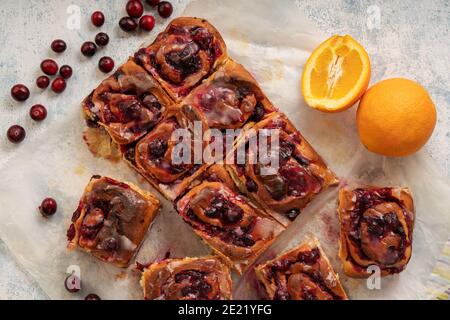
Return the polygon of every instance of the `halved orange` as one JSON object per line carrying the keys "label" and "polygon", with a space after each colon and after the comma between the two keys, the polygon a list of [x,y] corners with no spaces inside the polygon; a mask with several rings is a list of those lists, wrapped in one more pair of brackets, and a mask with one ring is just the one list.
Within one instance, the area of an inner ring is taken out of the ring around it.
{"label": "halved orange", "polygon": [[363,47],[349,35],[340,36],[334,35],[324,42],[312,53],[307,62],[304,69],[302,79],[302,91],[305,102],[311,107],[326,112],[337,112],[342,111],[350,107],[358,101],[366,90],[369,83],[371,71],[369,56]]}

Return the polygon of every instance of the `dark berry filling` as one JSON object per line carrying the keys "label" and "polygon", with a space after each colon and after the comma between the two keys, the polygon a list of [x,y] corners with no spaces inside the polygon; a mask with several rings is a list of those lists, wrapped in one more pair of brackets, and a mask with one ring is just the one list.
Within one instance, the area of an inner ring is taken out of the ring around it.
{"label": "dark berry filling", "polygon": [[[349,232],[349,238],[361,249],[358,253],[362,258],[375,260],[382,264],[392,264],[400,260],[403,256],[408,243],[407,237],[404,229],[395,212],[389,212],[382,214],[372,212],[369,209],[386,202],[396,203],[403,211],[403,203],[398,199],[392,196],[392,192],[390,188],[381,188],[379,189],[357,189],[353,191],[356,196],[355,207],[351,214],[351,224]],[[382,243],[390,243],[390,245],[384,247]]]}
{"label": "dark berry filling", "polygon": [[254,180],[247,176],[246,179],[246,187],[249,192],[256,192],[258,191],[258,187]]}
{"label": "dark berry filling", "polygon": [[152,159],[158,159],[163,157],[166,152],[168,147],[167,142],[161,139],[155,139],[148,144],[148,151],[151,158]]}
{"label": "dark berry filling", "polygon": [[175,275],[175,282],[184,285],[181,290],[181,292],[184,297],[188,297],[192,299],[208,299],[208,296],[212,289],[211,285],[205,280],[207,273],[195,270],[185,270]]}
{"label": "dark berry filling", "polygon": [[224,198],[219,196],[213,199],[210,206],[205,211],[205,215],[212,218],[217,218],[221,220],[225,224],[234,224],[241,220],[243,216],[243,210],[238,206],[228,201]]}
{"label": "dark berry filling", "polygon": [[300,210],[296,208],[293,208],[286,212],[286,216],[292,221],[295,220],[296,217],[300,214]]}
{"label": "dark berry filling", "polygon": [[178,51],[173,51],[166,54],[166,61],[176,69],[181,70],[183,77],[185,77],[196,72],[200,67],[200,61],[197,55],[199,51],[199,46],[194,42],[188,42],[182,50]]}
{"label": "dark berry filling", "polygon": [[[316,247],[311,250],[309,251],[302,251],[298,253],[296,258],[292,258],[290,257],[277,261],[270,266],[270,277],[275,283],[277,289],[274,298],[276,300],[288,300],[291,298],[288,290],[288,281],[291,276],[300,272],[302,276],[307,278],[314,283],[324,292],[337,301],[342,299],[342,297],[335,295],[333,291],[328,288],[322,275],[319,271],[312,269],[308,271],[304,268],[301,272],[296,269],[291,269],[295,264],[300,263],[311,266],[317,263],[320,258],[320,252]],[[303,286],[298,290],[301,290],[300,295],[304,300],[316,300],[318,299],[314,288]],[[291,270],[297,270],[295,272]]]}

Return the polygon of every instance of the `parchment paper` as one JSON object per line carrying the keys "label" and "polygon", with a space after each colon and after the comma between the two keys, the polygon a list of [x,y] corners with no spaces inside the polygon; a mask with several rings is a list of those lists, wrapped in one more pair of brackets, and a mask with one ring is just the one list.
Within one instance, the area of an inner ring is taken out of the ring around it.
{"label": "parchment paper", "polygon": [[[318,197],[312,203],[267,252],[258,261],[262,261],[300,243],[307,233],[319,238],[351,299],[416,299],[425,297],[425,285],[437,257],[450,231],[450,185],[436,169],[430,158],[423,152],[407,158],[398,159],[386,158],[368,153],[358,142],[355,126],[354,109],[338,114],[324,114],[308,108],[303,102],[300,92],[300,78],[303,66],[312,50],[328,36],[318,34],[292,1],[278,1],[275,8],[273,1],[265,0],[228,1],[224,0],[207,0],[190,2],[183,15],[204,17],[217,27],[227,43],[231,57],[244,65],[253,73],[272,102],[287,115],[332,168],[341,178],[343,184],[352,183],[409,186],[413,191],[416,208],[416,218],[412,258],[406,270],[400,274],[382,279],[380,290],[368,290],[365,280],[351,279],[344,275],[337,257],[339,228],[336,210],[337,188],[331,189]],[[131,267],[127,270],[115,268],[80,251],[69,254],[66,250],[66,231],[73,211],[91,175],[100,174],[135,183],[144,188],[152,188],[124,163],[114,163],[93,157],[84,145],[81,135],[84,126],[79,105],[82,99],[98,84],[98,80],[86,77],[71,96],[66,97],[68,110],[59,117],[57,123],[34,133],[21,148],[3,148],[0,164],[0,236],[21,265],[33,276],[50,298],[59,299],[83,298],[87,293],[95,292],[105,299],[141,299],[142,294],[138,284],[139,273]],[[146,262],[163,258],[169,250],[172,257],[197,256],[211,252],[193,233],[173,209],[173,205],[158,195],[163,204],[163,209],[153,224],[137,257],[137,261]],[[241,279],[234,275],[235,298],[256,298],[254,275],[250,272]],[[80,266],[83,291],[77,294],[70,294],[63,288],[67,270],[70,265]],[[50,195],[57,199],[59,207],[56,215],[49,219],[42,218],[36,211],[40,201]],[[146,42],[152,42],[155,32]],[[138,48],[130,48],[130,55]]]}

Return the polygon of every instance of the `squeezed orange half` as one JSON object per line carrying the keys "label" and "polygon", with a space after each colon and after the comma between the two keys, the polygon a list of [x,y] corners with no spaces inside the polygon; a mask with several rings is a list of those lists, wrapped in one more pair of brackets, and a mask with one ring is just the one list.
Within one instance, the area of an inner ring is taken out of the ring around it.
{"label": "squeezed orange half", "polygon": [[350,107],[358,101],[367,89],[370,79],[371,69],[369,56],[363,47],[349,35],[340,36],[334,35],[320,45],[310,56],[305,66],[302,77],[302,92],[305,102],[311,107],[326,112],[337,112],[342,111]]}

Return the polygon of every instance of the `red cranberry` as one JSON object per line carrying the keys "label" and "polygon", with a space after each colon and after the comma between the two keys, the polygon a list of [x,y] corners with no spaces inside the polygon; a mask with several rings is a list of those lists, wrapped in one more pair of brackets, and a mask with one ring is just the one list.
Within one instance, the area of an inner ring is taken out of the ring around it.
{"label": "red cranberry", "polygon": [[44,89],[48,87],[50,83],[50,81],[49,77],[42,75],[44,76],[39,76],[36,81],[36,84],[39,88]]}
{"label": "red cranberry", "polygon": [[126,10],[129,16],[133,18],[138,18],[142,16],[144,9],[142,4],[140,0],[130,0],[127,2],[126,9]]}
{"label": "red cranberry", "polygon": [[104,23],[105,22],[105,18],[104,14],[100,11],[95,11],[91,16],[91,21],[93,25],[97,27],[101,27]]}
{"label": "red cranberry", "polygon": [[67,47],[66,42],[60,39],[55,39],[51,44],[51,48],[54,52],[59,53],[61,53],[65,51]]}
{"label": "red cranberry", "polygon": [[109,42],[109,36],[105,33],[101,32],[97,34],[95,38],[95,43],[99,46],[106,46]]}
{"label": "red cranberry", "polygon": [[155,20],[153,16],[149,15],[146,15],[142,16],[139,22],[139,24],[140,28],[147,31],[151,31],[154,28],[155,24]]}
{"label": "red cranberry", "polygon": [[42,71],[47,75],[55,75],[58,71],[58,66],[56,62],[54,60],[50,59],[44,59],[46,60],[42,61],[41,66],[40,65]]}
{"label": "red cranberry", "polygon": [[114,62],[112,58],[108,57],[102,57],[99,61],[98,65],[100,70],[105,73],[107,73],[111,72],[114,68]]}
{"label": "red cranberry", "polygon": [[26,135],[25,129],[22,127],[18,125],[14,125],[10,127],[7,132],[7,136],[10,142],[15,143],[19,143],[23,141]]}
{"label": "red cranberry", "polygon": [[96,53],[97,49],[96,44],[90,41],[87,41],[86,43],[85,41],[81,47],[81,51],[83,55],[87,57],[91,57]]}
{"label": "red cranberry", "polygon": [[92,294],[88,294],[85,298],[84,300],[101,300],[101,299],[97,294],[91,293]]}
{"label": "red cranberry", "polygon": [[30,112],[29,113],[31,118],[36,121],[41,121],[45,119],[47,115],[47,111],[45,107],[44,106],[40,104],[36,104],[30,108]]}
{"label": "red cranberry", "polygon": [[158,12],[161,17],[166,18],[170,17],[173,11],[173,8],[171,3],[167,1],[163,1],[158,4],[158,9],[157,7]]}
{"label": "red cranberry", "polygon": [[146,0],[146,3],[151,6],[153,7],[157,6],[160,2],[160,0]]}
{"label": "red cranberry", "polygon": [[75,293],[81,290],[81,281],[79,277],[74,274],[71,274],[65,279],[64,284],[65,287],[67,291],[68,291],[71,293]]}
{"label": "red cranberry", "polygon": [[64,91],[66,87],[66,83],[65,79],[61,77],[57,77],[52,83],[51,87],[52,89],[55,93],[60,93]]}
{"label": "red cranberry", "polygon": [[60,71],[60,75],[65,79],[69,79],[72,76],[73,72],[72,68],[68,65],[65,65],[61,67],[59,73]]}
{"label": "red cranberry", "polygon": [[11,92],[12,97],[17,101],[21,101],[20,102],[24,101],[28,99],[30,95],[30,91],[29,90],[25,85],[21,84],[17,84],[12,87]]}
{"label": "red cranberry", "polygon": [[124,31],[126,32],[130,32],[135,31],[138,25],[135,20],[129,17],[124,17],[120,19],[119,24],[120,28]]}
{"label": "red cranberry", "polygon": [[48,198],[44,199],[39,207],[39,210],[41,214],[45,217],[47,217],[51,216],[56,213],[57,209],[57,202],[52,198]]}

